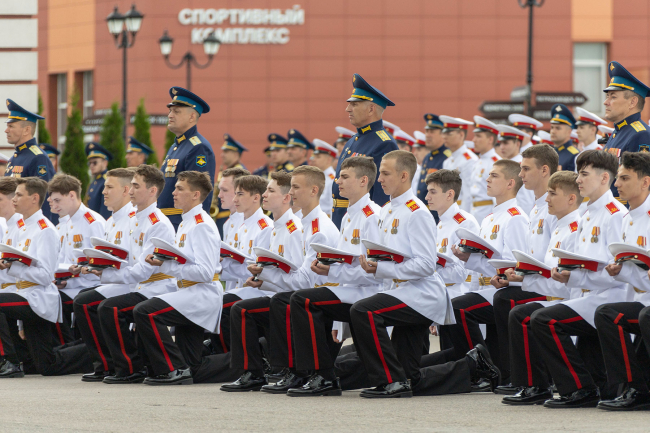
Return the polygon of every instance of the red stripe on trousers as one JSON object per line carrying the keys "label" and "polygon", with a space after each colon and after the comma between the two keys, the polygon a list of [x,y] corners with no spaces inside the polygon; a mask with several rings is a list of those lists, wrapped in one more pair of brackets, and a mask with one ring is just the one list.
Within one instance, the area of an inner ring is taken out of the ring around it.
{"label": "red stripe on trousers", "polygon": [[389,307],[374,311],[373,313],[376,314],[380,314],[386,312],[392,311],[406,307],[407,307],[407,304],[403,303],[397,305]]}
{"label": "red stripe on trousers", "polygon": [[55,325],[59,339],[61,345],[64,345],[65,343],[60,326],[61,325],[57,322]]}
{"label": "red stripe on trousers", "polygon": [[162,310],[149,314],[150,323],[152,327],[156,337],[158,343],[164,355],[171,373],[173,370],[174,372],[174,368],[172,364],[169,356],[165,348],[161,338],[154,321],[154,316],[168,312],[174,310],[174,308],[170,306]]}
{"label": "red stripe on trousers", "polygon": [[547,299],[547,297],[546,296],[543,296],[539,297],[531,298],[527,299],[518,301],[515,303],[520,305],[532,302],[542,301],[546,301]]}
{"label": "red stripe on trousers", "polygon": [[638,324],[639,320],[637,319],[628,319],[627,322],[630,323]]}
{"label": "red stripe on trousers", "polygon": [[220,322],[219,331],[219,336],[220,342],[222,346],[222,351],[223,349],[224,353],[228,353],[228,350],[226,346],[225,341],[223,337],[223,332],[222,327]]}
{"label": "red stripe on trousers", "polygon": [[234,301],[223,305],[223,308],[228,308],[235,304],[235,303],[239,301]]}
{"label": "red stripe on trousers", "polygon": [[[30,304],[27,302],[11,302],[9,303],[0,303],[0,307],[20,306],[27,306]],[[0,354],[1,356],[5,356],[4,346],[3,345],[1,339],[0,342]]]}
{"label": "red stripe on trousers", "polygon": [[379,357],[381,361],[386,374],[388,383],[392,383],[392,379],[382,351],[376,330],[375,326],[372,312],[369,311],[367,312],[370,324],[376,347]]}
{"label": "red stripe on trousers", "polygon": [[120,326],[119,327],[118,308],[114,306],[114,319],[117,333],[120,345],[121,350],[124,357],[127,361],[129,368],[129,374],[133,374],[132,362],[129,356],[127,355],[124,344]]}
{"label": "red stripe on trousers", "polygon": [[621,340],[621,346],[622,350],[626,369],[627,377],[628,382],[632,382],[632,377],[630,364],[626,346],[624,330],[621,326],[617,324],[619,323],[620,319],[624,317],[624,313],[619,313],[619,314],[614,321],[614,324],[618,325],[618,327],[620,342]]}
{"label": "red stripe on trousers", "polygon": [[104,372],[109,370],[107,362],[104,356],[98,340],[92,323],[88,312],[87,308],[89,304],[84,304],[83,307],[87,322],[90,329],[91,333],[104,367]]}
{"label": "red stripe on trousers", "polygon": [[463,327],[465,334],[467,340],[468,346],[470,350],[474,348],[467,324],[465,315],[465,311],[464,309],[460,309],[460,314]]}
{"label": "red stripe on trousers", "polygon": [[134,306],[129,306],[131,307],[127,307],[119,310],[121,312],[125,312],[133,310],[136,307]]}
{"label": "red stripe on trousers", "polygon": [[74,301],[72,300],[68,301],[64,301],[63,303],[64,305],[68,305],[73,304]]}
{"label": "red stripe on trousers", "polygon": [[319,371],[319,363],[315,331],[312,313],[310,311],[309,306],[310,300],[306,298],[305,303],[305,309],[308,315],[312,343],[312,347],[314,359],[314,369]]}
{"label": "red stripe on trousers", "polygon": [[529,344],[527,323],[530,321],[530,315],[524,319],[522,323],[525,354],[527,372],[528,380],[528,386],[533,386],[532,379],[532,373],[530,361]]}
{"label": "red stripe on trousers", "polygon": [[288,360],[288,364],[289,368],[293,368],[292,345],[291,339],[290,316],[290,305],[286,305],[286,330],[287,336]]}
{"label": "red stripe on trousers", "polygon": [[[577,388],[581,390],[582,386],[581,383],[571,364],[557,335],[555,330],[554,323],[557,323],[556,319],[549,322],[549,327],[554,339],[557,346],[564,361],[575,381]],[[566,323],[565,321],[560,323]]]}
{"label": "red stripe on trousers", "polygon": [[96,301],[86,304],[86,305],[90,306],[94,306],[99,304],[104,300],[99,300],[101,301]]}
{"label": "red stripe on trousers", "polygon": [[245,331],[246,333],[246,321],[245,314],[246,310],[242,308],[241,313],[241,323],[242,343],[243,347],[244,363],[244,370],[248,370],[248,356],[247,351],[246,336]]}
{"label": "red stripe on trousers", "polygon": [[343,303],[339,300],[331,300],[329,301],[324,301],[314,302],[311,304],[316,305],[332,305],[339,304]]}

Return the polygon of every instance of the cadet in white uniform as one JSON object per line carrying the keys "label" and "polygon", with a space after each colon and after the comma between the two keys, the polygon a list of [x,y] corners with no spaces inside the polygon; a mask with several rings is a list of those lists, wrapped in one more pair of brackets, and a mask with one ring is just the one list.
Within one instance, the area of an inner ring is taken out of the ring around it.
{"label": "cadet in white uniform", "polygon": [[510,114],[507,119],[513,126],[527,134],[530,137],[524,137],[520,150],[521,153],[532,146],[537,144],[534,139],[535,134],[543,127],[543,123],[531,117],[520,114]]}
{"label": "cadet in white uniform", "polygon": [[[541,348],[541,352],[561,398],[546,400],[544,405],[549,408],[594,407],[599,401],[598,385],[603,385],[601,395],[607,399],[609,393],[605,386],[605,377],[602,356],[594,323],[595,310],[601,304],[631,300],[634,292],[627,284],[615,281],[605,270],[592,272],[585,269],[577,269],[572,271],[552,272],[552,278],[565,284],[570,288],[582,289],[582,296],[536,311],[531,317],[532,328]],[[583,217],[579,228],[580,236],[574,253],[610,263],[613,258],[607,246],[611,242],[621,241],[623,219],[628,210],[613,197],[610,187],[618,168],[616,157],[604,151],[591,150],[582,153],[578,158],[578,184],[582,195],[590,197],[587,213]],[[570,338],[575,335],[579,336],[580,352]]]}
{"label": "cadet in white uniform", "polygon": [[[150,254],[145,261],[153,266],[159,266],[162,273],[176,277],[179,291],[155,296],[137,305],[133,311],[138,336],[141,340],[152,367],[153,377],[146,377],[144,384],[157,385],[192,384],[192,373],[201,367],[204,330],[218,333],[222,302],[222,287],[218,280],[218,274],[221,270],[219,255],[221,239],[216,225],[201,205],[212,191],[212,183],[207,173],[192,171],[178,173],[174,194],[174,206],[183,210],[182,220],[175,238],[174,245],[186,261],[183,265],[177,260],[160,261]],[[175,326],[175,340],[171,335],[169,326]]]}
{"label": "cadet in white uniform", "polygon": [[487,185],[486,181],[494,163],[501,158],[495,151],[495,147],[498,143],[498,137],[499,133],[497,125],[479,116],[474,116],[475,127],[473,140],[475,144],[475,152],[479,154],[478,160],[474,167],[469,185],[465,184],[465,188],[470,188],[472,205],[471,210],[471,214],[475,217],[477,221],[482,221],[487,215],[491,213],[494,207],[494,199],[487,195]]}
{"label": "cadet in white uniform", "polygon": [[600,126],[607,126],[607,122],[598,116],[580,107],[576,107],[576,131],[579,141],[583,143],[582,151],[589,150],[601,150],[602,146],[598,142],[598,137],[597,133]]}
{"label": "cadet in white uniform", "polygon": [[[472,174],[478,158],[472,150],[468,149],[464,142],[467,136],[468,128],[474,123],[462,119],[441,115],[440,120],[445,124],[442,132],[446,147],[452,152],[450,157],[445,160],[442,168],[451,170],[455,169],[459,170],[462,180],[465,185],[472,185]],[[472,206],[471,199],[471,188],[466,188],[461,191],[459,203],[460,208],[466,211],[471,211]]]}
{"label": "cadet in white uniform", "polygon": [[[2,177],[0,180],[0,216],[6,221],[6,229],[0,233],[1,243],[12,246],[17,244],[16,240],[20,232],[20,230],[24,225],[21,214],[16,212],[12,200],[15,194],[17,183],[14,177]],[[0,294],[4,289],[15,290],[9,287],[15,285],[15,278],[8,275],[7,270],[2,270],[0,273]]]}
{"label": "cadet in white uniform", "polygon": [[321,139],[315,139],[311,142],[314,148],[310,160],[310,164],[322,170],[325,175],[325,187],[320,199],[320,207],[330,218],[333,211],[333,206],[332,185],[335,180],[336,169],[332,167],[338,157],[338,153],[337,149]]}
{"label": "cadet in white uniform", "polygon": [[[530,138],[527,134],[514,127],[506,125],[499,125],[499,147],[498,153],[502,158],[512,160],[521,163],[523,157],[520,149],[523,141]],[[522,187],[517,194],[517,203],[525,212],[527,216],[530,213],[534,205],[535,198],[533,192]]]}

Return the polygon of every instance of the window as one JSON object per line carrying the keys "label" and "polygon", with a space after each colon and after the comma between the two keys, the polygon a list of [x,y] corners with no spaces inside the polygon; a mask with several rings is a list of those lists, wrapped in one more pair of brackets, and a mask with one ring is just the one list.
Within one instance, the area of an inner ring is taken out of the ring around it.
{"label": "window", "polygon": [[93,71],[84,71],[83,74],[83,119],[93,116],[94,99],[93,94]]}
{"label": "window", "polygon": [[574,43],[573,64],[574,68],[573,77],[573,87],[574,91],[583,93],[589,100],[581,107],[589,111],[602,116],[604,113],[604,108],[603,104],[605,97],[603,90],[608,81],[607,66],[607,47],[605,43]]}
{"label": "window", "polygon": [[57,130],[58,144],[64,145],[65,141],[65,134],[67,126],[67,111],[68,105],[67,78],[67,74],[57,74]]}

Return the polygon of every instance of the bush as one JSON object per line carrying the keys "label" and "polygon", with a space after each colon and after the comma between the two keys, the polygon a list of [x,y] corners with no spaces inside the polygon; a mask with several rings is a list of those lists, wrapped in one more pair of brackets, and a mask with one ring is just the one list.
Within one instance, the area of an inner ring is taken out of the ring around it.
{"label": "bush", "polygon": [[159,161],[154,147],[152,143],[150,130],[151,126],[149,120],[144,104],[144,99],[141,99],[139,104],[136,110],[134,124],[134,132],[133,137],[137,140],[150,147],[155,152],[151,153],[146,161],[146,164],[155,165],[153,166],[159,167]]}
{"label": "bush", "polygon": [[79,179],[82,184],[82,198],[90,182],[85,151],[84,134],[82,127],[82,113],[78,106],[79,96],[75,91],[71,98],[71,105],[72,109],[67,123],[65,147],[61,155],[59,166],[62,171]]}
{"label": "bush", "polygon": [[108,165],[108,170],[115,168],[121,168],[126,167],[126,161],[125,157],[126,151],[123,136],[123,128],[124,122],[116,101],[111,107],[111,112],[104,117],[100,134],[100,144],[112,154],[113,158]]}

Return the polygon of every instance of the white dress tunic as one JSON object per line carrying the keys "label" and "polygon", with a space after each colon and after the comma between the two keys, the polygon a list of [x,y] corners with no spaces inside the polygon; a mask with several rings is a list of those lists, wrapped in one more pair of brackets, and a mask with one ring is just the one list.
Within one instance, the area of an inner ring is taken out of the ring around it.
{"label": "white dress tunic", "polygon": [[548,193],[546,193],[535,201],[532,209],[529,214],[529,224],[526,239],[527,248],[525,252],[540,261],[544,261],[547,249],[552,233],[555,229],[557,222],[557,217],[548,214],[548,204],[546,200]]}
{"label": "white dress tunic", "polygon": [[223,290],[219,281],[213,281],[216,275],[221,272],[220,255],[220,246],[221,240],[216,224],[200,204],[182,215],[182,221],[175,236],[174,244],[183,254],[188,261],[182,265],[175,261],[164,261],[159,270],[166,274],[174,276],[179,282],[183,280],[199,283],[187,287],[179,288],[178,291],[155,296],[166,302],[192,322],[210,332],[219,333],[219,323],[221,315]]}
{"label": "white dress tunic", "polygon": [[[15,213],[10,219],[6,221],[7,227],[2,234],[2,243],[11,246],[17,245],[18,241],[17,240],[22,227],[25,223],[22,219],[22,215],[18,213]],[[9,275],[7,269],[0,271],[0,294],[4,289],[9,291],[5,293],[12,293],[16,291],[15,282],[15,278]]]}
{"label": "white dress tunic", "polygon": [[[238,212],[234,213],[231,212],[230,217],[226,221],[223,226],[223,242],[227,243],[229,246],[233,246],[234,242],[234,237],[236,233],[238,228],[243,222],[243,213]],[[225,281],[225,288],[226,292],[227,292],[233,289],[237,286],[237,281],[233,280],[234,281]]]}
{"label": "white dress tunic", "polygon": [[[487,178],[495,162],[502,159],[493,148],[486,152],[480,155],[475,165],[471,176],[470,191],[472,205],[470,213],[475,217],[477,221],[481,221],[492,212],[495,205],[495,200],[487,195]],[[483,204],[489,202],[489,204]]]}
{"label": "white dress tunic", "polygon": [[[457,169],[460,173],[463,185],[472,185],[472,173],[478,159],[477,155],[463,144],[460,148],[453,152],[450,157],[443,162],[443,169],[453,170]],[[459,199],[459,204],[460,208],[466,211],[471,211],[472,204],[471,201],[471,188],[462,188]]]}
{"label": "white dress tunic", "polygon": [[333,207],[332,185],[336,178],[335,179],[336,170],[330,166],[324,171],[325,179],[325,184],[323,192],[320,198],[320,206],[323,211],[331,218],[332,211]]}

